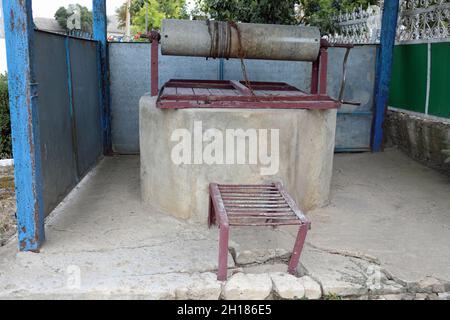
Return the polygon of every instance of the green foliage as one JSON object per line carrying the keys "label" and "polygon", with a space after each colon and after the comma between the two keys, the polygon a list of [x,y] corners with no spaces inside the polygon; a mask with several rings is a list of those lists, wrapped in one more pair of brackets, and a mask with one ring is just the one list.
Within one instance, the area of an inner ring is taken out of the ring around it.
{"label": "green foliage", "polygon": [[324,34],[334,31],[336,28],[333,24],[331,17],[341,11],[352,11],[361,6],[365,8],[370,4],[376,4],[378,0],[196,0],[197,8],[212,19],[224,21],[230,21],[258,23],[281,24],[302,24],[318,26]]}
{"label": "green foliage", "polygon": [[212,19],[223,21],[229,21],[259,23],[282,24],[294,24],[297,22],[295,10],[295,4],[299,1],[293,0],[197,0],[196,4],[198,8]]}
{"label": "green foliage", "polygon": [[60,7],[56,12],[54,16],[57,21],[62,28],[67,29],[67,20],[70,15],[76,10],[80,11],[81,23],[81,30],[85,32],[92,33],[93,27],[92,28],[93,22],[93,16],[91,11],[86,7],[79,4],[71,4],[67,7]]}
{"label": "green foliage", "polygon": [[[151,30],[160,28],[162,20],[167,18],[184,19],[189,18],[186,9],[186,0],[132,0],[130,9],[131,17],[131,25],[133,33],[144,33],[146,28],[145,23],[146,10],[148,10],[148,29]],[[116,11],[119,23],[119,27],[124,28],[126,24],[126,14],[127,4],[125,3],[120,7]],[[147,8],[144,4],[148,4]]]}
{"label": "green foliage", "polygon": [[0,158],[12,158],[12,146],[10,121],[9,102],[8,88],[7,75],[2,73],[0,76]]}
{"label": "green foliage", "polygon": [[[121,28],[125,28],[126,24],[126,15],[127,5],[125,1],[124,4],[118,8],[117,8],[116,13],[118,20],[120,29]],[[144,6],[144,1],[140,0],[132,0],[130,10],[132,20],[136,15]]]}
{"label": "green foliage", "polygon": [[325,300],[342,300],[342,297],[334,293],[330,293],[323,296],[324,301]]}
{"label": "green foliage", "polygon": [[159,10],[161,10],[158,1],[154,0],[148,0],[149,6],[148,4],[148,9],[145,8],[145,6],[140,9],[132,18],[132,30],[133,34],[145,32],[146,28],[145,24],[146,22],[146,9],[148,12],[148,30],[159,29],[161,22],[165,17],[164,13]]}

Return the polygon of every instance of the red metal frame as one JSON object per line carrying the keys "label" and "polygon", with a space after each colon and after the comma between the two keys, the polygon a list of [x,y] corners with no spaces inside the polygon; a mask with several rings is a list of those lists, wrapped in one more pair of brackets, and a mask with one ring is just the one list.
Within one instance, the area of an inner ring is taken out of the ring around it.
{"label": "red metal frame", "polygon": [[[190,88],[207,88],[205,87],[216,89],[231,89],[234,87],[232,83],[237,81],[210,80],[184,79],[174,79],[176,80],[171,80],[164,85],[165,88],[169,87]],[[297,91],[304,92],[286,83],[278,82],[260,82],[250,81],[250,86],[258,86],[257,90],[266,90],[289,91]],[[241,81],[240,83],[242,84],[245,82]]]}
{"label": "red metal frame", "polygon": [[326,47],[321,47],[320,52],[320,58],[319,56],[320,62],[320,86],[319,93],[325,95],[326,95],[327,91],[327,82],[328,62],[328,52]]}
{"label": "red metal frame", "polygon": [[[341,102],[335,100],[327,95],[328,47],[337,46],[341,47],[341,45],[331,45],[326,40],[321,41],[320,53],[316,61],[312,62],[311,83],[311,92],[307,93],[285,83],[267,82],[250,82],[249,88],[243,81],[193,80],[171,80],[164,85],[162,89],[158,92],[158,57],[160,34],[156,31],[152,31],[149,37],[152,43],[151,50],[151,96],[158,96],[157,108],[168,109],[205,108],[224,108],[267,109],[333,109],[341,107]],[[239,94],[233,94],[216,92],[212,95],[210,90],[222,90],[235,89]],[[169,88],[183,88],[192,90],[191,94],[170,91]],[[278,91],[281,93],[273,95],[260,94],[263,91]]]}
{"label": "red metal frame", "polygon": [[[160,93],[157,103],[157,108],[168,109],[201,108],[229,108],[264,109],[268,108],[289,109],[334,109],[340,106],[339,102],[322,93],[309,94],[285,83],[263,82],[250,82],[251,89],[247,87],[243,81],[239,82],[233,80],[229,81],[189,80],[171,80],[164,85]],[[327,86],[321,83],[326,81],[326,72],[320,76],[321,90]]]}
{"label": "red metal frame", "polygon": [[229,231],[231,226],[241,227],[242,226],[269,226],[298,225],[299,229],[288,268],[288,273],[295,274],[297,268],[308,230],[310,229],[311,224],[296,205],[295,202],[280,183],[275,183],[263,185],[221,185],[213,183],[209,187],[210,193],[208,220],[209,227],[218,223],[219,227],[219,251],[218,274],[217,279],[224,282],[227,278],[228,251]]}

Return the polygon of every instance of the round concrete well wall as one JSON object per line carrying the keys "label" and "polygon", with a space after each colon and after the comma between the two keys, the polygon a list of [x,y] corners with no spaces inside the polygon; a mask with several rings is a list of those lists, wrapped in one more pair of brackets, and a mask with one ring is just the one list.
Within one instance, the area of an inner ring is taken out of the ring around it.
{"label": "round concrete well wall", "polygon": [[208,211],[208,187],[210,183],[231,184],[254,184],[278,181],[282,182],[301,208],[306,211],[327,204],[329,197],[334,147],[336,122],[336,110],[226,109],[183,109],[177,110],[157,109],[155,97],[143,96],[140,102],[141,191],[143,201],[176,217],[206,223]]}

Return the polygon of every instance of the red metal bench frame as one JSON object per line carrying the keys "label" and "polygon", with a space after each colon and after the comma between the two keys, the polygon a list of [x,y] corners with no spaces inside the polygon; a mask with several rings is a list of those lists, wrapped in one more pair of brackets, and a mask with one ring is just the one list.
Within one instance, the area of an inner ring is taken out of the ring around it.
{"label": "red metal bench frame", "polygon": [[209,187],[210,195],[208,221],[208,227],[218,224],[219,228],[219,251],[218,274],[217,279],[224,282],[227,278],[228,253],[229,231],[231,226],[241,227],[244,226],[267,226],[298,225],[299,229],[288,268],[288,273],[295,274],[306,237],[307,233],[311,226],[311,224],[282,185],[281,183],[276,183],[261,185],[221,185],[213,183]]}

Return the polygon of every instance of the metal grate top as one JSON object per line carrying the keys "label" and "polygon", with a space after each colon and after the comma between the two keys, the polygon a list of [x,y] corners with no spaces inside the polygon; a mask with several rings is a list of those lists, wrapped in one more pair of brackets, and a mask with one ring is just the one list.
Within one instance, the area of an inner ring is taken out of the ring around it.
{"label": "metal grate top", "polygon": [[286,83],[272,82],[250,82],[249,87],[242,81],[186,80],[169,80],[161,90],[157,103],[158,108],[167,109],[202,108],[235,108],[258,109],[331,109],[340,107],[340,103],[324,94],[310,94],[300,90]]}
{"label": "metal grate top", "polygon": [[309,224],[309,222],[284,188],[280,183],[273,183],[262,185],[225,185],[211,184],[211,193],[215,201],[222,210],[222,218],[227,218],[229,226],[267,226],[298,225]]}

